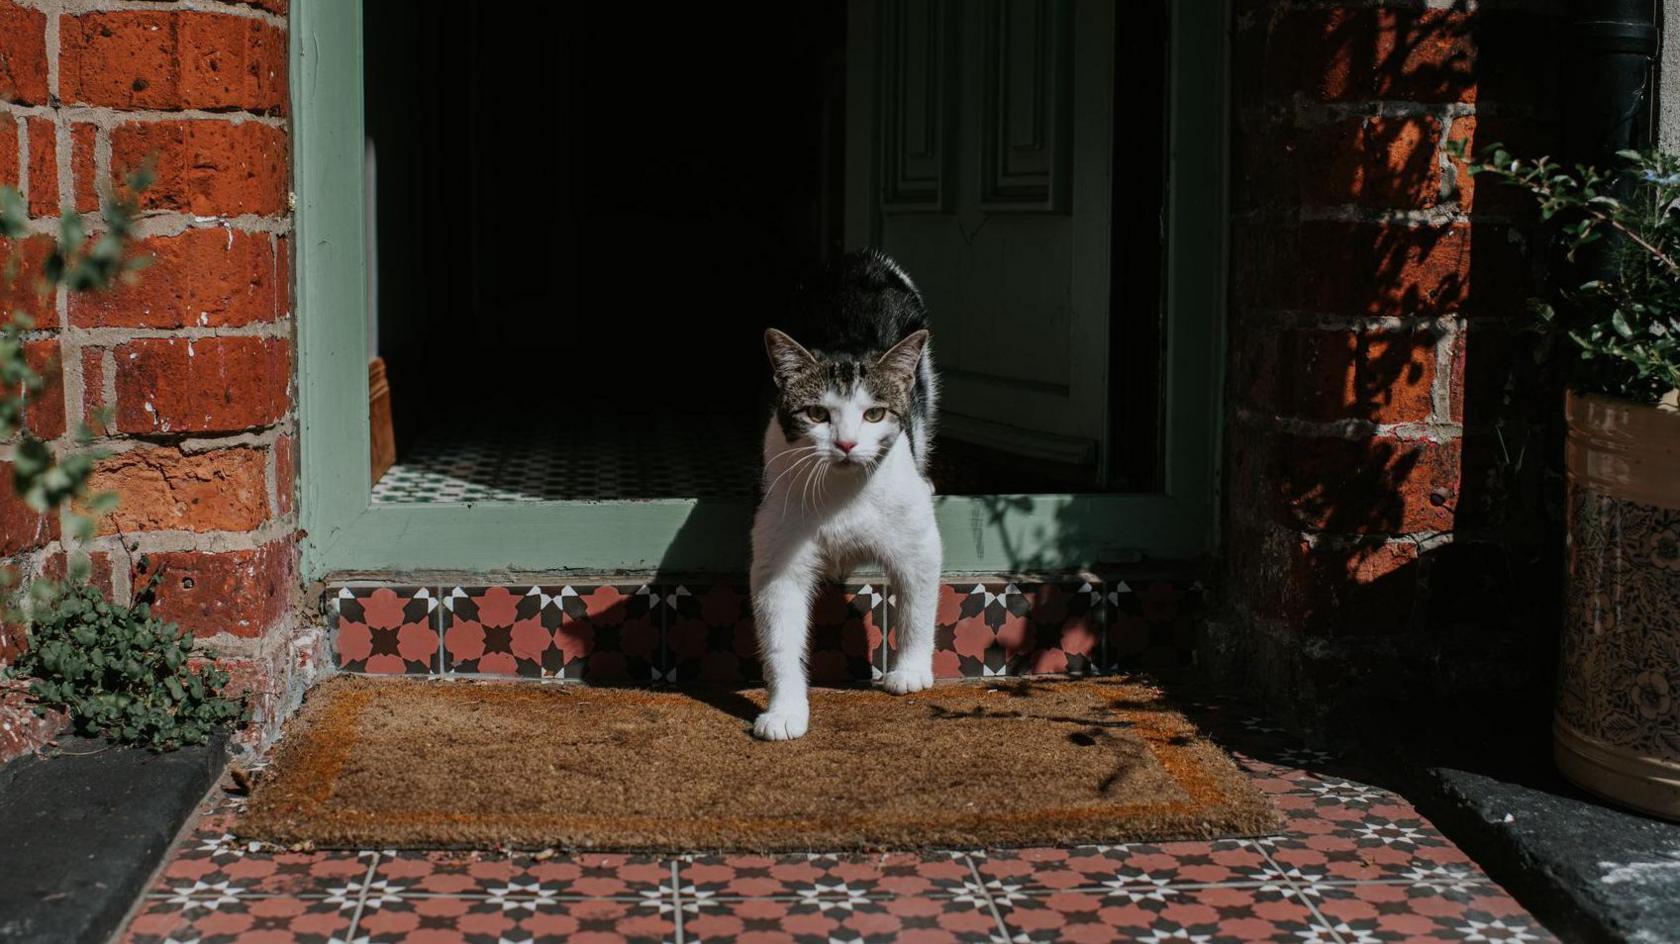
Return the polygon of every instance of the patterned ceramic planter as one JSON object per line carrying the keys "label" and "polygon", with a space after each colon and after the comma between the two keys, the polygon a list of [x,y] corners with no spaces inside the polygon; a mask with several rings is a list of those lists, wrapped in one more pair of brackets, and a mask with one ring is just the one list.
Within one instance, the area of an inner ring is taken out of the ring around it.
{"label": "patterned ceramic planter", "polygon": [[1626,404],[1598,396],[1572,394],[1567,398],[1568,560],[1567,608],[1562,641],[1559,696],[1554,721],[1554,755],[1563,774],[1584,788],[1631,807],[1672,819],[1680,819],[1680,410]]}

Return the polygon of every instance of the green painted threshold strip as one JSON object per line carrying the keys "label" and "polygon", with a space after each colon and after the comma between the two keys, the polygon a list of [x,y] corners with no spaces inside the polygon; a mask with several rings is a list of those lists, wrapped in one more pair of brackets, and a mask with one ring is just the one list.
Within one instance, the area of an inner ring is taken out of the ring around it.
{"label": "green painted threshold strip", "polygon": [[[741,500],[670,499],[645,501],[508,503],[424,506],[373,506],[328,533],[308,536],[314,574],[460,570],[467,561],[474,572],[686,573],[738,573],[746,570],[752,504]],[[939,498],[936,512],[945,542],[945,572],[1032,572],[1156,560],[1192,560],[1202,556],[1208,509],[1156,495],[999,495]]]}

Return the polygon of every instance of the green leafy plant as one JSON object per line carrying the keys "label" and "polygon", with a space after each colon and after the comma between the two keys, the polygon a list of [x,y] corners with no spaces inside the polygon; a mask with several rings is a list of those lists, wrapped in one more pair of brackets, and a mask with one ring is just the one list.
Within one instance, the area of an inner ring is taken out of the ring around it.
{"label": "green leafy plant", "polygon": [[[31,677],[30,692],[41,704],[66,708],[76,732],[160,751],[206,742],[214,729],[244,719],[243,706],[218,694],[228,684],[228,674],[208,660],[195,669],[192,636],[153,615],[149,600],[162,574],[161,569],[153,574],[135,603],[128,605],[109,603],[100,592],[85,584],[67,586],[44,595],[33,616],[29,646],[16,662],[16,670]],[[212,661],[215,655],[204,651],[197,656]]]}
{"label": "green leafy plant", "polygon": [[1455,152],[1472,173],[1527,190],[1535,199],[1542,219],[1557,221],[1571,263],[1593,258],[1593,277],[1557,292],[1559,307],[1542,298],[1530,303],[1545,325],[1562,333],[1576,352],[1569,383],[1579,390],[1651,405],[1673,397],[1680,386],[1680,199],[1680,156],[1659,152],[1621,151],[1621,165],[1607,170],[1586,166],[1564,167],[1545,157],[1526,161],[1495,145],[1479,159],[1469,159],[1462,147]]}
{"label": "green leafy plant", "polygon": [[[212,652],[199,652],[203,667],[194,669],[193,637],[152,614],[151,602],[162,572],[158,570],[129,604],[111,602],[86,582],[86,555],[72,555],[67,582],[38,581],[30,588],[29,645],[5,673],[30,677],[30,692],[40,705],[66,708],[75,731],[159,751],[205,742],[215,728],[243,719],[243,706],[219,694],[229,681]],[[27,506],[43,515],[66,509],[71,533],[84,540],[94,535],[96,518],[115,508],[114,495],[87,495],[88,483],[102,454],[91,448],[93,433],[84,423],[76,428],[76,449],[56,449],[24,426],[25,407],[47,384],[26,358],[32,323],[23,313],[0,314],[0,440],[13,440],[11,487]],[[130,176],[123,197],[102,201],[103,230],[92,235],[78,213],[65,213],[35,289],[43,298],[60,286],[77,293],[106,290],[150,261],[126,253],[139,212],[133,197],[150,185],[150,171],[143,169]],[[34,234],[23,198],[14,188],[0,188],[0,237],[19,241]],[[0,276],[10,285],[18,276],[14,260]],[[16,612],[9,593],[0,595],[0,604]]]}

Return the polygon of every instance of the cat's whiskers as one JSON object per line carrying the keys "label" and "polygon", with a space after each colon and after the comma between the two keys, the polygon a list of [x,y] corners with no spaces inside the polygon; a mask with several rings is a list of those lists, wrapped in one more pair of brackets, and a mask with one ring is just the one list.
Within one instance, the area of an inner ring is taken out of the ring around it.
{"label": "cat's whiskers", "polygon": [[815,451],[823,447],[817,444],[813,444],[802,446],[792,446],[779,452],[764,462],[767,470],[783,457],[794,453]]}
{"label": "cat's whiskers", "polygon": [[[780,475],[776,481],[780,482],[782,476],[801,468],[815,468],[806,464],[821,460],[821,453],[814,452],[802,457]],[[800,479],[796,477],[789,485],[784,494],[784,502],[782,510],[782,517],[785,518],[787,507],[795,486],[799,483]],[[766,489],[766,496],[771,495],[771,489]]]}
{"label": "cat's whiskers", "polygon": [[818,460],[815,465],[811,465],[811,474],[805,476],[805,494],[800,495],[800,507],[805,506],[805,496],[811,496],[811,512],[822,506],[822,501],[815,496],[822,485],[823,480],[828,479],[828,460]]}
{"label": "cat's whiskers", "polygon": [[766,496],[772,493],[775,487],[783,478],[808,461],[820,457],[816,451],[819,447],[815,446],[800,447],[809,450],[806,454],[797,458],[772,481],[765,489]]}
{"label": "cat's whiskers", "polygon": [[820,456],[817,462],[811,464],[803,474],[801,480],[796,483],[801,496],[801,514],[806,513],[808,504],[807,495],[813,478],[821,464]]}
{"label": "cat's whiskers", "polygon": [[[826,479],[826,471],[829,464],[826,460],[819,459],[819,463],[813,464],[811,473],[807,475],[805,485],[802,491],[802,512],[805,508],[807,498],[812,491],[814,485],[820,485],[820,482]],[[820,495],[818,495],[813,510],[820,505]]]}

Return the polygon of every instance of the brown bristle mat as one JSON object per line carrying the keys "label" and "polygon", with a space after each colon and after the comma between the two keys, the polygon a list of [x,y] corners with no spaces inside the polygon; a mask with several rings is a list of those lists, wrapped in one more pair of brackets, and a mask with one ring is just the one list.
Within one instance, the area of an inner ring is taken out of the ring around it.
{"label": "brown bristle mat", "polygon": [[813,691],[810,733],[798,741],[763,744],[748,734],[763,692],[627,689],[487,682],[430,682],[341,677],[319,686],[294,720],[237,828],[241,836],[275,842],[375,848],[519,846],[641,851],[796,851],[1041,845],[1258,835],[1276,827],[1277,811],[1234,764],[1150,686],[1122,680],[1017,680],[951,684],[902,698],[867,689]]}

